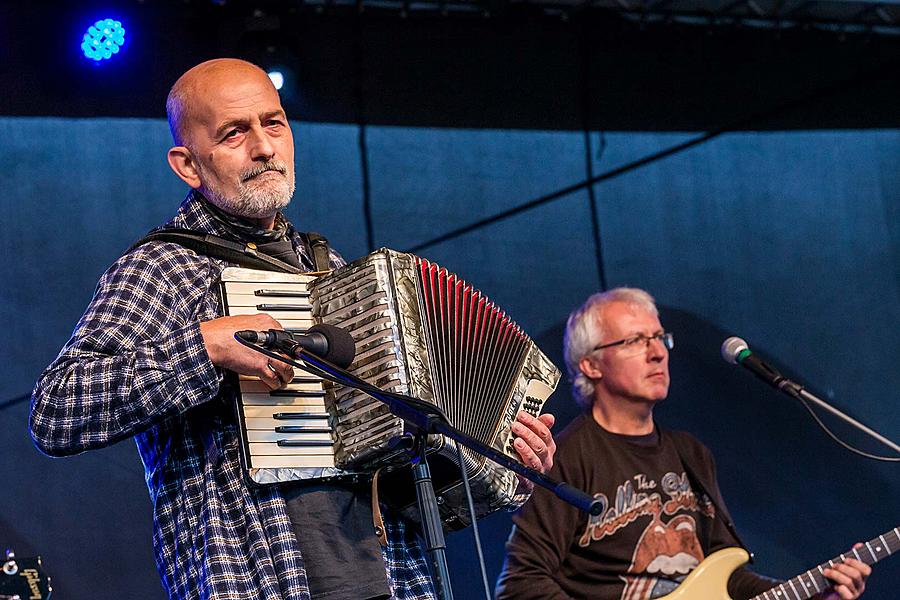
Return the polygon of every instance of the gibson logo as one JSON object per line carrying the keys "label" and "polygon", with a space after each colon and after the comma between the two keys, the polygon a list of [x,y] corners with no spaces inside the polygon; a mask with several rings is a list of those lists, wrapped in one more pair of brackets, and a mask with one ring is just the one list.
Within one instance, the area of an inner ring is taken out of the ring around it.
{"label": "gibson logo", "polygon": [[34,600],[39,600],[43,598],[40,589],[40,576],[36,569],[26,569],[20,572],[20,575],[26,578],[30,593],[29,599]]}

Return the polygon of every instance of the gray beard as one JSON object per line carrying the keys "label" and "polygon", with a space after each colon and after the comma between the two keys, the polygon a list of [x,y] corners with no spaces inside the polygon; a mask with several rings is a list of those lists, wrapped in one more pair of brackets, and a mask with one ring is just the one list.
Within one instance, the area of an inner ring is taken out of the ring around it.
{"label": "gray beard", "polygon": [[255,181],[251,178],[267,170],[276,170],[282,173],[287,174],[286,166],[279,161],[271,161],[256,166],[241,173],[239,179],[237,197],[230,197],[223,194],[217,189],[206,184],[203,170],[198,166],[198,171],[203,182],[201,191],[207,199],[223,211],[238,217],[253,219],[259,219],[270,218],[288,205],[295,190],[294,178],[284,177],[281,181],[261,183]]}

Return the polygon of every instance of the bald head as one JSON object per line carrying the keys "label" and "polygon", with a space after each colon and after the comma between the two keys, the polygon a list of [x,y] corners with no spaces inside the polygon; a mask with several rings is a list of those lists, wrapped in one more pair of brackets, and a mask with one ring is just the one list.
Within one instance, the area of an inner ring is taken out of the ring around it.
{"label": "bald head", "polygon": [[203,113],[209,98],[216,95],[210,93],[225,86],[232,85],[235,81],[256,79],[263,80],[275,91],[265,71],[252,63],[239,59],[223,58],[206,61],[195,66],[183,74],[172,87],[167,97],[166,106],[167,117],[175,145],[189,145],[189,124]]}
{"label": "bald head", "polygon": [[288,205],[294,190],[294,152],[292,132],[278,94],[265,72],[251,63],[234,59],[218,59],[201,63],[183,74],[172,88],[167,100],[167,111],[175,145],[167,153],[169,165],[180,178],[218,207],[232,215],[257,221],[261,226],[271,228],[277,211]]}

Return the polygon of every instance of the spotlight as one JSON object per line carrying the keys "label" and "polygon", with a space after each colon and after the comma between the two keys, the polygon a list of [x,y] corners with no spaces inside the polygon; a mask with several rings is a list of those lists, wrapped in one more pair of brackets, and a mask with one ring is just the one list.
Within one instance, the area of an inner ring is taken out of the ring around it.
{"label": "spotlight", "polygon": [[125,30],[120,21],[108,18],[99,20],[89,27],[83,36],[81,47],[83,52],[86,57],[98,62],[110,58],[119,52],[125,41]]}
{"label": "spotlight", "polygon": [[279,70],[272,70],[268,72],[268,76],[273,84],[276,90],[281,90],[284,84],[284,74]]}

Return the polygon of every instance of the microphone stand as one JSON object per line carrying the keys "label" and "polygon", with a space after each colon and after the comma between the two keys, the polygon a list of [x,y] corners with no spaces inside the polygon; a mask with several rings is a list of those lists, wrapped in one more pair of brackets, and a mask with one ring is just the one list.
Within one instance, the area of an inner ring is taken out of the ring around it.
{"label": "microphone stand", "polygon": [[304,365],[234,336],[236,340],[252,349],[339,384],[360,390],[387,405],[390,412],[403,420],[415,432],[411,453],[413,457],[413,476],[427,554],[438,599],[449,600],[453,598],[446,555],[446,546],[440,514],[426,457],[427,439],[428,434],[441,434],[552,492],[559,498],[581,510],[595,516],[602,511],[602,504],[584,492],[532,469],[468,435],[451,425],[438,406],[410,396],[381,390],[341,368],[299,347],[295,352],[295,358],[302,360]]}

